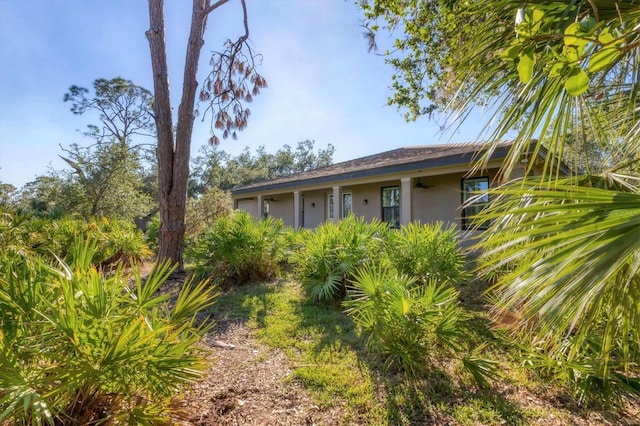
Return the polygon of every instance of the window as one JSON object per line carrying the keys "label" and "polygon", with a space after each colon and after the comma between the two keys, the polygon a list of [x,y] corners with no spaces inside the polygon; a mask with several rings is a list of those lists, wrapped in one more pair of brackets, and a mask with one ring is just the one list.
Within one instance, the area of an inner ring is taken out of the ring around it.
{"label": "window", "polygon": [[392,187],[382,187],[382,221],[390,224],[392,228],[400,228],[400,189],[397,185]]}
{"label": "window", "polygon": [[332,193],[328,194],[327,195],[327,218],[330,219],[334,219],[334,198]]}
{"label": "window", "polygon": [[[463,179],[462,184],[462,203],[463,207],[462,214],[462,229],[466,230],[472,227],[473,217],[478,214],[481,210],[485,208],[489,201],[489,197],[487,192],[489,188],[489,177],[481,177],[483,178]],[[486,222],[477,227],[477,229],[485,229],[489,226],[489,222]]]}
{"label": "window", "polygon": [[352,213],[352,194],[350,193],[343,193],[342,196],[342,217],[345,218],[350,214]]}

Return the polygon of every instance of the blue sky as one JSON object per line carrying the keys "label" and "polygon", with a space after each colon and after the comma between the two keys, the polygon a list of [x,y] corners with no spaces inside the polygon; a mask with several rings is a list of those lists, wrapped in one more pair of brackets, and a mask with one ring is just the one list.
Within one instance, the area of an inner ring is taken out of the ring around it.
{"label": "blue sky", "polygon": [[[269,86],[250,105],[252,114],[247,129],[238,134],[238,141],[224,140],[218,148],[235,155],[248,145],[252,151],[264,144],[268,152],[274,152],[286,144],[296,147],[298,141],[313,139],[317,148],[335,145],[334,163],[403,146],[476,140],[482,128],[482,122],[470,121],[456,133],[440,133],[438,125],[425,118],[413,123],[406,123],[400,111],[386,103],[389,96],[392,70],[381,56],[368,53],[360,22],[363,14],[351,0],[248,0],[250,39],[256,51],[263,55],[261,71]],[[152,80],[148,42],[144,35],[149,26],[147,1],[142,0],[0,0],[0,181],[19,187],[48,171],[48,167],[63,169],[60,146],[90,143],[77,130],[97,121],[89,116],[73,116],[62,96],[72,84],[90,88],[96,78],[123,77],[152,90]],[[190,18],[191,1],[186,0],[166,0],[165,12],[172,105],[177,112]],[[236,39],[242,28],[240,2],[233,0],[209,16],[199,71],[199,82],[207,75],[210,52],[219,49],[226,38]],[[196,120],[192,142],[192,155],[209,139],[209,118],[203,122]],[[393,40],[378,39],[382,45]]]}

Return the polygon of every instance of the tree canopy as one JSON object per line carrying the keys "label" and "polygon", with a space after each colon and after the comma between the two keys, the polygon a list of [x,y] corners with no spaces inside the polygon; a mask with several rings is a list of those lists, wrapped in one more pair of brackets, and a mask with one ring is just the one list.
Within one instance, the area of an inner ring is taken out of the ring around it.
{"label": "tree canopy", "polygon": [[314,153],[315,141],[305,140],[298,143],[295,151],[287,143],[274,154],[267,153],[264,146],[260,146],[253,155],[248,146],[238,156],[233,156],[214,147],[206,146],[201,149],[200,153],[194,160],[194,167],[190,184],[190,194],[202,193],[205,188],[217,187],[223,190],[229,190],[238,185],[247,184],[302,172],[332,164],[332,157],[335,149],[330,143],[326,149],[319,149]]}

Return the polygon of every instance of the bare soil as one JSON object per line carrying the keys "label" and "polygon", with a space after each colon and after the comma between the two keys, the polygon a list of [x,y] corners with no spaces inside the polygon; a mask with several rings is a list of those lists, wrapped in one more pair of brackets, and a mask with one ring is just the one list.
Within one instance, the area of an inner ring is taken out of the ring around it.
{"label": "bare soil", "polygon": [[300,425],[339,424],[340,414],[338,409],[324,410],[318,407],[299,384],[286,380],[292,371],[290,363],[286,355],[280,351],[269,348],[255,340],[245,325],[240,321],[221,321],[217,324],[216,333],[208,336],[203,342],[212,349],[211,360],[213,364],[205,379],[195,385],[187,397],[188,420],[194,425]]}

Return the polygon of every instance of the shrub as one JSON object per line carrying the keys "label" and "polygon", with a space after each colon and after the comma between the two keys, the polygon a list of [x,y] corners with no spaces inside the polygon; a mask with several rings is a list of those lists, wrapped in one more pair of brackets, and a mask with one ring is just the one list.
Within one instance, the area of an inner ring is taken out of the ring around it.
{"label": "shrub", "polygon": [[346,283],[353,275],[357,267],[369,264],[378,264],[381,260],[381,255],[384,250],[384,238],[387,231],[386,225],[377,220],[368,223],[362,218],[350,216],[337,223],[325,222],[313,231],[304,234],[304,243],[300,250],[293,254],[292,259],[296,276],[301,280],[306,291],[313,300],[321,302],[336,300],[342,298],[346,292]]}
{"label": "shrub", "polygon": [[442,281],[458,282],[466,277],[465,268],[465,257],[458,245],[458,232],[454,224],[445,229],[442,222],[425,225],[415,222],[402,226],[399,231],[388,233],[388,245],[390,249],[386,251],[390,263],[399,273],[414,277],[422,284],[434,279]]}
{"label": "shrub", "polygon": [[428,368],[428,357],[434,352],[436,343],[443,347],[459,351],[462,347],[459,342],[465,331],[464,316],[458,304],[458,292],[448,284],[432,278],[424,284],[418,283],[415,279],[381,267],[372,267],[366,266],[355,271],[353,280],[348,288],[348,299],[344,303],[347,312],[358,326],[362,327],[369,335],[368,346],[375,352],[384,356],[387,367],[399,367],[411,375],[416,375]]}
{"label": "shrub", "polygon": [[169,307],[168,296],[155,293],[173,270],[161,265],[144,282],[139,273],[135,272],[133,288],[128,287],[129,279],[119,267],[105,277],[92,263],[96,249],[96,241],[71,247],[73,263],[51,266],[38,257],[18,257],[5,252],[0,254],[0,339],[0,407],[0,423],[11,418],[14,424],[151,424],[172,422],[172,398],[181,387],[200,376],[206,367],[203,350],[196,344],[207,327],[194,326],[197,313],[211,304],[214,296],[206,282],[193,286],[190,281],[184,285],[176,301]]}
{"label": "shrub", "polygon": [[185,238],[187,241],[196,239],[206,233],[209,228],[215,223],[216,219],[222,216],[228,216],[233,210],[233,204],[231,194],[216,187],[208,188],[199,198],[190,198],[187,202],[185,220],[186,229]]}
{"label": "shrub", "polygon": [[38,218],[30,214],[16,213],[11,213],[0,210],[0,255],[32,256],[41,251],[49,247],[51,243],[47,235],[46,231],[49,221],[45,219]]}
{"label": "shrub", "polygon": [[120,219],[112,219],[104,218],[87,221],[67,217],[62,219],[51,221],[47,227],[49,244],[47,248],[63,258],[68,258],[73,252],[75,241],[93,240],[97,241],[94,263],[98,263],[104,266],[120,262],[127,264],[137,263],[151,256],[151,252],[146,242],[143,234],[133,223]]}
{"label": "shrub", "polygon": [[283,224],[281,220],[270,217],[262,220],[257,220],[251,217],[249,213],[237,210],[233,215],[219,217],[211,229],[186,249],[186,257],[193,265],[193,272],[198,276],[205,277],[214,277],[221,281],[240,284],[255,281],[265,280],[280,274],[280,264],[284,255]]}
{"label": "shrub", "polygon": [[147,229],[144,235],[144,238],[150,249],[155,252],[158,250],[159,246],[160,218],[156,215],[149,221],[147,225]]}

